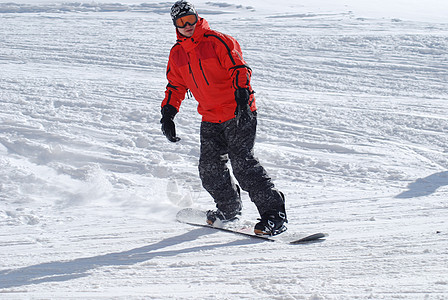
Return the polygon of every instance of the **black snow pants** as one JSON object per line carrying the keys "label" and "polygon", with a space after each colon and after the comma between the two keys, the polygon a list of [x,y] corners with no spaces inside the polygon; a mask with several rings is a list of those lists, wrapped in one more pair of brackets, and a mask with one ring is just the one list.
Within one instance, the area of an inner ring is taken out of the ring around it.
{"label": "black snow pants", "polygon": [[203,186],[210,194],[214,200],[218,209],[225,212],[230,212],[238,208],[241,203],[238,189],[230,174],[227,164],[229,158],[234,176],[243,190],[249,193],[249,197],[256,206],[261,215],[270,210],[279,210],[284,204],[284,200],[280,193],[274,186],[271,179],[265,170],[260,164],[253,151],[256,133],[257,120],[255,111],[253,119],[248,119],[240,120],[238,125],[235,118],[223,123],[218,123],[202,122],[200,131],[201,147],[199,165],[199,171]]}

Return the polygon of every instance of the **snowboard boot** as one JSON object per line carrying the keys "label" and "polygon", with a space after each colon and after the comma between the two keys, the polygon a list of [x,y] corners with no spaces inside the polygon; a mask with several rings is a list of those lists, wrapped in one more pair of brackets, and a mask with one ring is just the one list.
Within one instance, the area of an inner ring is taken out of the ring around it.
{"label": "snowboard boot", "polygon": [[241,215],[242,205],[240,194],[240,187],[236,184],[237,199],[230,205],[226,205],[226,209],[225,211],[219,208],[223,208],[223,205],[218,206],[217,210],[209,210],[206,212],[207,224],[212,225],[218,220],[222,222],[235,221]]}
{"label": "snowboard boot", "polygon": [[260,219],[258,219],[259,221],[254,227],[254,233],[258,235],[266,235],[273,236],[281,233],[287,230],[287,228],[284,224],[288,222],[285,210],[284,205],[280,209],[267,211],[266,213],[262,214]]}
{"label": "snowboard boot", "polygon": [[219,209],[213,210],[208,210],[206,213],[207,221],[206,219],[207,224],[212,225],[218,220],[222,222],[234,221],[235,220],[241,215],[241,204],[237,209],[230,212],[224,212]]}

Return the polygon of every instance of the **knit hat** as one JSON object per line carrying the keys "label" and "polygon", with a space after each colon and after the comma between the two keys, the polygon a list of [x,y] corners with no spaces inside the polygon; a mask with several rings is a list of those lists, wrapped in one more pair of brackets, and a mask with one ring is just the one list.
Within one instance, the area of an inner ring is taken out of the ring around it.
{"label": "knit hat", "polygon": [[188,2],[181,0],[182,1],[177,1],[171,8],[171,17],[174,23],[176,19],[177,19],[183,16],[190,15],[196,15],[197,17],[197,12],[192,4]]}

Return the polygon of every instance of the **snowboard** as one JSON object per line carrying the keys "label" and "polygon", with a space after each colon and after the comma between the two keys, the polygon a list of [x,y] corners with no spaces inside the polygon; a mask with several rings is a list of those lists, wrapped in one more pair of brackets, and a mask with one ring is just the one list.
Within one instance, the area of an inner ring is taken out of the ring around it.
{"label": "snowboard", "polygon": [[328,234],[319,232],[312,234],[299,235],[282,233],[281,235],[272,236],[260,235],[256,235],[253,231],[254,224],[251,222],[239,219],[231,222],[215,222],[214,226],[206,224],[206,212],[195,208],[184,208],[179,211],[176,216],[176,221],[194,226],[209,228],[244,236],[255,239],[271,242],[284,242],[290,244],[301,244],[324,241]]}

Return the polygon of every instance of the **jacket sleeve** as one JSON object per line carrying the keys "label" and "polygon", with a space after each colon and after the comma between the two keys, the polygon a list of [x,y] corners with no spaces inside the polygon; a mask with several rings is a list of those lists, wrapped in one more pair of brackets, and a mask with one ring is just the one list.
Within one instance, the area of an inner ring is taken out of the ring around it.
{"label": "jacket sleeve", "polygon": [[252,71],[243,58],[241,48],[237,40],[230,36],[222,34],[218,34],[214,35],[209,35],[215,39],[216,47],[216,52],[218,55],[222,65],[227,69],[231,78],[232,78],[233,86],[235,89],[242,88],[250,88],[250,83]]}
{"label": "jacket sleeve", "polygon": [[184,100],[187,89],[186,85],[179,71],[178,67],[174,64],[170,54],[170,58],[167,67],[166,75],[168,82],[165,93],[165,97],[162,102],[161,107],[162,107],[168,104],[176,108],[178,112],[182,101]]}

